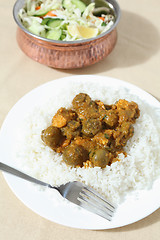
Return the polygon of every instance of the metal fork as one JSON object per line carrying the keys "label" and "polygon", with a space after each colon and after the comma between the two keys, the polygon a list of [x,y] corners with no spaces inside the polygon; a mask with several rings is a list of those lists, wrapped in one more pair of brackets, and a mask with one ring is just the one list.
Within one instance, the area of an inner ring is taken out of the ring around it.
{"label": "metal fork", "polygon": [[116,209],[116,206],[115,206],[97,192],[91,188],[84,184],[76,181],[67,183],[58,187],[51,186],[50,184],[45,183],[26,174],[3,163],[0,162],[0,170],[4,171],[11,174],[24,179],[33,183],[34,183],[47,187],[58,190],[58,191],[64,198],[73,203],[85,209],[102,217],[108,220],[110,222],[112,218]]}

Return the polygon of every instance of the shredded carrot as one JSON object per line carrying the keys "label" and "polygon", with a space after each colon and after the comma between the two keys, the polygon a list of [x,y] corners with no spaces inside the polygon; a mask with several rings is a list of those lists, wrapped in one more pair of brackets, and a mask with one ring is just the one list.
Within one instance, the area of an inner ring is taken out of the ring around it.
{"label": "shredded carrot", "polygon": [[105,21],[105,18],[103,17],[97,17],[100,19],[104,21]]}
{"label": "shredded carrot", "polygon": [[55,14],[51,12],[53,11],[49,11],[45,16],[44,14],[44,17],[49,16],[58,16]]}
{"label": "shredded carrot", "polygon": [[34,9],[38,10],[42,7],[40,6],[38,6]]}

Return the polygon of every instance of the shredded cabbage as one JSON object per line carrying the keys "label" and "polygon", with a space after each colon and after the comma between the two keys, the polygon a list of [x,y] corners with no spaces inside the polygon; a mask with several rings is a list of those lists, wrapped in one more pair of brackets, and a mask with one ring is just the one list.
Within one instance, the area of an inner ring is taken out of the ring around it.
{"label": "shredded cabbage", "polygon": [[[98,28],[98,35],[106,31],[114,24],[115,18],[112,14],[103,15],[103,14],[99,17],[93,15],[93,11],[95,8],[95,3],[92,3],[87,6],[83,12],[74,4],[73,0],[26,0],[24,7],[19,11],[19,17],[24,27],[28,29],[32,33],[42,37],[47,37],[47,32],[51,30],[53,31],[53,27],[49,26],[46,22],[44,25],[44,18],[53,19],[60,19],[61,21],[59,25],[55,27],[55,30],[62,29],[62,34],[58,40],[68,41],[79,40],[84,38],[82,37],[73,36],[67,31],[67,26],[77,25],[82,26],[94,28]],[[64,1],[68,4],[69,8],[65,8]]]}

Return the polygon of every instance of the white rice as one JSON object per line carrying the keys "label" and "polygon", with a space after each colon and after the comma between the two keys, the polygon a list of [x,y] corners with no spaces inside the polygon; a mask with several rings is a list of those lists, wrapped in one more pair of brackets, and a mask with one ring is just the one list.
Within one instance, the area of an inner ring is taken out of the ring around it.
{"label": "white rice", "polygon": [[[132,94],[128,89],[104,86],[103,84],[99,84],[86,82],[77,81],[64,88],[56,89],[53,95],[44,100],[44,103],[34,108],[25,119],[22,125],[19,129],[19,133],[17,137],[16,150],[16,155],[15,157],[18,165],[22,170],[39,179],[54,185],[58,185],[72,181],[81,181],[97,190],[115,203],[119,203],[125,195],[129,192],[136,190],[144,189],[152,187],[152,183],[160,174],[160,123],[155,119],[160,118],[160,114],[154,108],[154,110],[138,97]],[[124,99],[138,103],[140,110],[140,116],[134,125],[134,135],[127,143],[125,150],[127,153],[127,158],[122,154],[118,155],[121,161],[108,166],[104,169],[98,168],[99,167],[84,169],[86,168],[73,168],[66,165],[63,161],[61,155],[54,152],[48,147],[44,145],[41,139],[41,131],[50,125],[52,117],[60,107],[70,107],[73,97],[80,92],[88,93],[93,100],[98,99],[107,104],[111,104],[120,99]]]}

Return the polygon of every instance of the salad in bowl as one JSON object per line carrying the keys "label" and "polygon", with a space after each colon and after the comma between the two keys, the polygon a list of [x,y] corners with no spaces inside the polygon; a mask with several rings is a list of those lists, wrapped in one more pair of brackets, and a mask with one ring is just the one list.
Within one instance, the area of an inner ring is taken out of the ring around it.
{"label": "salad in bowl", "polygon": [[81,40],[95,37],[107,31],[113,26],[116,19],[115,13],[110,5],[107,1],[103,0],[98,0],[98,5],[96,1],[82,0],[26,0],[24,6],[19,10],[18,15],[21,22],[24,27],[30,32],[38,36],[53,40],[70,41]]}

